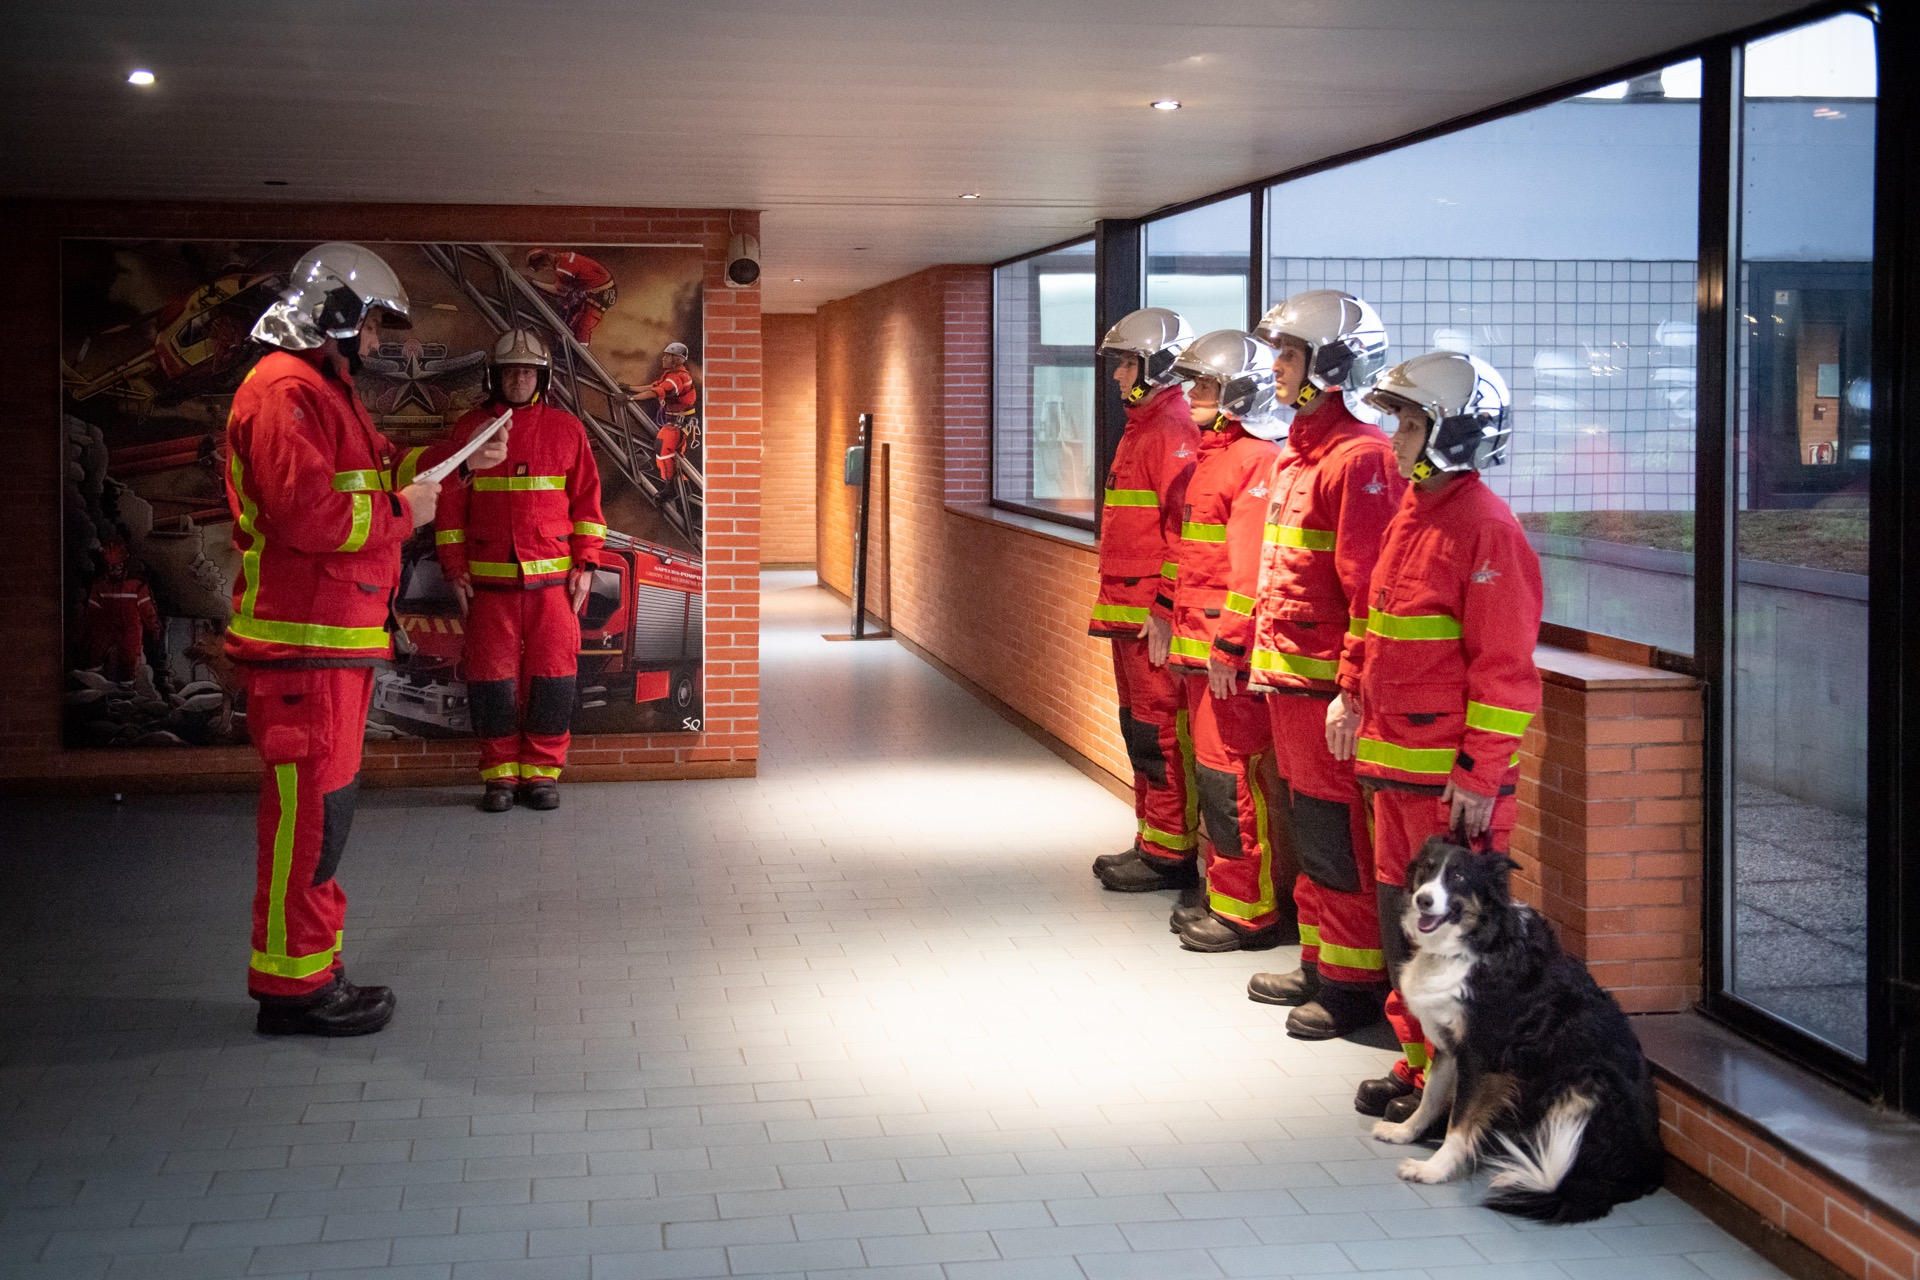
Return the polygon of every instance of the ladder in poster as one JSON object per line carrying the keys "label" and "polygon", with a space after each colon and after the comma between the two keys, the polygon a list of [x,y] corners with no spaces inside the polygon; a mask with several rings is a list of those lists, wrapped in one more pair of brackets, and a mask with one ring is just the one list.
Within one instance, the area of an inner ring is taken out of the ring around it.
{"label": "ladder in poster", "polygon": [[677,530],[699,546],[704,502],[704,477],[685,452],[679,455],[673,480],[662,480],[654,468],[659,426],[576,337],[541,291],[520,274],[495,246],[483,244],[423,244],[424,252],[472,301],[496,334],[516,328],[530,328],[540,333],[555,357],[548,395],[587,426],[625,478],[649,498]]}

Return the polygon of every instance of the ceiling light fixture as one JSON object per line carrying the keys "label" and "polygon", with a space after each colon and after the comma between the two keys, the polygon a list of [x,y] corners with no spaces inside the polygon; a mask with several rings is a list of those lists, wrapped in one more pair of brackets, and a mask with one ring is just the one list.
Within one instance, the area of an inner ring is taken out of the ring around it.
{"label": "ceiling light fixture", "polygon": [[976,200],[980,198],[979,193],[974,192],[960,194],[958,198],[964,200]]}
{"label": "ceiling light fixture", "polygon": [[157,79],[151,70],[143,69],[135,69],[127,76],[127,82],[132,85],[144,87],[154,85]]}
{"label": "ceiling light fixture", "polygon": [[268,186],[283,187],[288,185],[288,181],[283,179],[266,179],[263,184]]}
{"label": "ceiling light fixture", "polygon": [[1181,108],[1182,103],[1176,100],[1168,99],[1162,99],[1150,103],[1153,109],[1161,111],[1174,111]]}
{"label": "ceiling light fixture", "polygon": [[799,283],[804,282],[804,278],[798,277],[793,277],[790,282],[795,283]]}

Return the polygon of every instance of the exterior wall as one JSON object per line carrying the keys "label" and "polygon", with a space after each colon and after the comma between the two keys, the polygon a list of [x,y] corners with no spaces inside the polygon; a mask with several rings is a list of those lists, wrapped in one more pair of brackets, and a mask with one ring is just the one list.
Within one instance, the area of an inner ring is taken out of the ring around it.
{"label": "exterior wall", "polygon": [[761,516],[761,561],[770,564],[814,564],[816,560],[816,317],[811,314],[782,314],[762,316],[766,402],[762,449]]}
{"label": "exterior wall", "polygon": [[[183,751],[63,750],[60,744],[60,563],[62,456],[58,426],[60,236],[312,240],[444,240],[555,243],[700,243],[706,247],[705,372],[706,475],[705,728],[701,734],[585,736],[575,738],[568,776],[582,778],[741,776],[752,773],[758,745],[758,611],[761,337],[758,289],[727,289],[723,273],[730,215],[726,211],[496,206],[213,204],[68,204],[18,202],[0,206],[0,230],[13,250],[13,274],[0,302],[0,333],[13,375],[0,385],[0,450],[11,462],[0,476],[0,509],[7,511],[16,552],[9,577],[9,678],[0,688],[0,788],[54,785],[98,788],[247,786],[258,773],[257,759],[248,748],[199,748]],[[470,742],[412,741],[367,744],[362,778],[373,786],[469,781],[478,753]],[[757,215],[734,213],[735,230],[757,233]]]}

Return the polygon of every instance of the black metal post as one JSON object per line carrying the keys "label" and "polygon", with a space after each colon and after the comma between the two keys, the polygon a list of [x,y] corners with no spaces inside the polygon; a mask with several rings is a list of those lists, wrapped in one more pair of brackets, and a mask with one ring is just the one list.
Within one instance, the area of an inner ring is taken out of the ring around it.
{"label": "black metal post", "polygon": [[861,445],[860,494],[853,567],[853,616],[852,635],[855,640],[863,639],[865,630],[867,583],[868,576],[866,562],[870,520],[874,422],[872,413],[862,413],[858,419]]}
{"label": "black metal post", "polygon": [[[1143,291],[1142,251],[1140,223],[1134,220],[1107,219],[1095,223],[1095,328],[1090,340],[1095,346],[1095,493],[1100,493],[1126,423],[1124,407],[1106,375],[1096,348],[1110,326],[1142,305]],[[1095,502],[1096,530],[1104,512],[1104,503]]]}

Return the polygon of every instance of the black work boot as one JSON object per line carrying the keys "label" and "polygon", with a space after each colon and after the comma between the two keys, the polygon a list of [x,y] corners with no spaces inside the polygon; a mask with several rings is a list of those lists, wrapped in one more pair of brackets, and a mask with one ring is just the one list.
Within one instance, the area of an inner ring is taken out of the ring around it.
{"label": "black work boot", "polygon": [[1365,1115],[1384,1117],[1390,1104],[1409,1095],[1414,1098],[1416,1107],[1420,1091],[1403,1077],[1396,1073],[1390,1072],[1382,1077],[1363,1081],[1357,1088],[1354,1100],[1355,1111]]}
{"label": "black work boot", "polygon": [[1283,922],[1258,929],[1246,929],[1227,923],[1209,911],[1200,918],[1181,925],[1178,930],[1181,946],[1186,949],[1204,952],[1223,952],[1237,950],[1262,950],[1285,944],[1288,940]]}
{"label": "black work boot", "polygon": [[1206,888],[1202,882],[1182,890],[1169,918],[1169,931],[1177,933],[1184,924],[1200,919],[1209,913]]}
{"label": "black work boot", "polygon": [[1294,1038],[1312,1041],[1341,1037],[1374,1024],[1384,1018],[1384,1005],[1387,989],[1383,984],[1358,984],[1322,979],[1316,998],[1295,1009],[1287,1019],[1286,1030]]}
{"label": "black work boot", "polygon": [[257,1012],[256,1031],[265,1035],[310,1035],[328,1037],[356,1036],[378,1032],[391,1020],[397,1003],[391,989],[383,986],[357,987],[342,976],[321,991],[302,999],[263,999]]}
{"label": "black work boot", "polygon": [[547,811],[558,809],[561,803],[559,786],[555,780],[542,778],[523,784],[520,793],[521,802],[532,810]]}
{"label": "black work boot", "polygon": [[1137,846],[1130,846],[1126,849],[1115,853],[1100,855],[1093,860],[1092,866],[1093,874],[1097,877],[1106,871],[1127,862],[1139,860],[1140,856]]}
{"label": "black work boot", "polygon": [[1319,979],[1315,962],[1303,962],[1299,969],[1286,974],[1270,973],[1256,973],[1248,982],[1248,998],[1256,1002],[1286,1006],[1304,1005],[1313,1000],[1319,991]]}
{"label": "black work boot", "polygon": [[1097,874],[1104,888],[1117,892],[1147,892],[1166,889],[1183,889],[1198,883],[1198,872],[1193,863],[1184,863],[1167,866],[1138,856],[1133,861],[1121,863]]}
{"label": "black work boot", "polygon": [[[1411,1119],[1421,1103],[1423,1091],[1416,1090],[1411,1093],[1395,1099],[1387,1104],[1382,1119],[1391,1124],[1402,1124]],[[1446,1132],[1450,1117],[1450,1111],[1444,1108],[1427,1128],[1414,1136],[1414,1141],[1419,1142],[1443,1137]]]}
{"label": "black work boot", "polygon": [[517,784],[511,781],[495,780],[487,783],[478,805],[481,812],[496,813],[511,811],[516,799]]}

